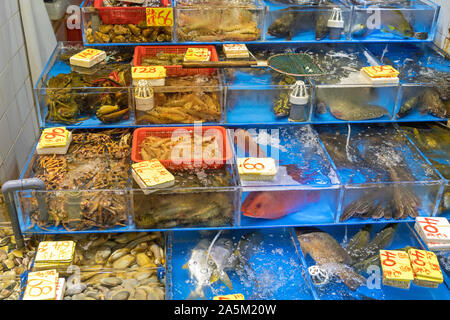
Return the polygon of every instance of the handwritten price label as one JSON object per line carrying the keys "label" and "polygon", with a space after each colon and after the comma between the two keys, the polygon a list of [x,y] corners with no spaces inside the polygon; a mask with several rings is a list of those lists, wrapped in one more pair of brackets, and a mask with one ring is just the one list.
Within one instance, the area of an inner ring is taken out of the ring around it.
{"label": "handwritten price label", "polygon": [[174,177],[158,160],[154,159],[150,161],[145,161],[138,163],[133,164],[132,167],[134,171],[138,176],[144,183],[146,187],[150,187],[176,180]]}
{"label": "handwritten price label", "polygon": [[27,282],[27,286],[25,290],[24,296],[24,300],[56,300],[56,289],[58,281],[58,274],[55,269],[51,270],[33,272],[29,273]]}
{"label": "handwritten price label", "polygon": [[206,48],[188,48],[185,55],[184,60],[187,61],[201,61],[201,62],[210,60],[210,51]]}
{"label": "handwritten price label", "polygon": [[166,27],[173,26],[173,8],[146,8],[146,16],[147,26],[157,26]]}
{"label": "handwritten price label", "polygon": [[69,132],[67,131],[65,127],[57,127],[53,128],[45,129],[41,135],[39,142],[39,146],[42,147],[61,147],[66,145],[67,144],[68,136]]}
{"label": "handwritten price label", "polygon": [[402,281],[413,280],[414,278],[409,258],[407,253],[402,251],[390,250],[380,250],[380,259],[383,272],[383,278],[394,280],[398,280]]}
{"label": "handwritten price label", "polygon": [[443,282],[443,276],[439,266],[439,263],[436,256],[433,252],[423,250],[411,249],[408,252],[412,267],[415,277],[423,279],[427,277],[429,281]]}
{"label": "handwritten price label", "polygon": [[239,174],[244,175],[248,174],[253,175],[276,175],[276,169],[275,160],[272,158],[249,158],[238,158],[238,170]]}
{"label": "handwritten price label", "polygon": [[399,72],[391,66],[372,66],[370,67],[364,67],[363,70],[372,78],[382,78],[397,77],[399,74]]}
{"label": "handwritten price label", "polygon": [[428,217],[417,217],[416,220],[416,225],[415,227],[421,236],[425,238],[424,240],[428,242],[439,242],[450,243],[450,225],[446,218],[438,217],[434,218]]}
{"label": "handwritten price label", "polygon": [[72,260],[75,248],[75,242],[71,241],[44,241],[40,242],[37,253],[35,258],[36,262],[59,262],[57,261],[66,262]]}
{"label": "handwritten price label", "polygon": [[164,66],[135,66],[137,67],[132,67],[132,78],[136,80],[141,79],[158,79],[165,78],[166,76],[166,70]]}
{"label": "handwritten price label", "polygon": [[88,61],[92,60],[96,58],[104,53],[104,51],[95,49],[86,49],[81,52],[73,56],[73,58],[80,59]]}
{"label": "handwritten price label", "polygon": [[243,295],[241,294],[229,294],[231,295],[216,296],[212,299],[215,300],[245,300]]}
{"label": "handwritten price label", "polygon": [[224,44],[223,46],[223,50],[227,58],[247,58],[249,57],[249,53],[247,48],[245,44]]}

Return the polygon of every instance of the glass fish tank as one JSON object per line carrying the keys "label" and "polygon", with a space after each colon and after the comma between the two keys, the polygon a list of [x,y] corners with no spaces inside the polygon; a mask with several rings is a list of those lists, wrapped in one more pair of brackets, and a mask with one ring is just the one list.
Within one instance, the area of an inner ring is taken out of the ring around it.
{"label": "glass fish tank", "polygon": [[245,42],[261,40],[263,36],[264,12],[264,6],[260,0],[238,0],[234,1],[214,0],[175,0],[175,12],[176,34],[177,42]]}
{"label": "glass fish tank", "polygon": [[270,158],[274,159],[276,170],[273,175],[265,179],[248,179],[240,175],[240,183],[242,191],[240,226],[256,226],[260,227],[269,226],[288,226],[302,224],[310,224],[333,223],[339,202],[340,183],[334,167],[327,157],[316,134],[309,125],[299,125],[297,126],[282,126],[278,128],[259,126],[255,128],[242,128],[229,129],[232,133],[237,158]]}
{"label": "glass fish tank", "polygon": [[66,154],[62,155],[49,154],[39,155],[35,149],[28,160],[19,179],[37,178],[43,181],[45,185],[45,190],[34,190],[20,191],[16,192],[20,226],[23,232],[44,233],[65,233],[69,232],[78,233],[97,231],[128,230],[132,224],[131,197],[129,193],[131,174],[130,170],[131,162],[130,158],[132,133],[129,129],[118,128],[105,130],[72,130],[72,141]]}
{"label": "glass fish tank", "polygon": [[342,4],[340,1],[326,0],[319,3],[308,2],[296,4],[295,2],[286,4],[274,3],[267,1],[267,9],[265,20],[265,24],[264,41],[332,41],[347,40],[350,27],[351,13],[351,8]]}
{"label": "glass fish tank", "polygon": [[134,114],[130,111],[131,99],[130,91],[131,79],[131,62],[133,58],[133,49],[124,47],[112,47],[99,49],[106,52],[105,60],[89,68],[72,66],[69,61],[71,57],[87,48],[76,42],[59,42],[34,88],[39,120],[41,128],[55,126],[75,127],[79,128],[96,127],[128,126],[134,122]]}
{"label": "glass fish tank", "polygon": [[438,202],[437,215],[440,216],[450,217],[450,151],[449,128],[440,123],[417,124],[413,124],[401,124],[400,127],[413,142],[416,146],[425,156],[444,179],[444,183],[442,187],[442,194]]}
{"label": "glass fish tank", "polygon": [[387,44],[378,46],[372,45],[368,45],[368,49],[380,60],[382,64],[391,65],[399,71],[400,85],[401,83],[400,92],[396,106],[396,121],[441,121],[447,119],[450,113],[450,62],[448,54],[433,44]]}
{"label": "glass fish tank", "polygon": [[[184,124],[202,123],[211,124],[223,123],[225,119],[225,90],[222,75],[219,71],[215,70],[210,74],[197,74],[181,76],[174,75],[165,78],[165,85],[152,87],[154,107],[149,110],[138,110],[136,103],[134,106],[136,125]],[[133,90],[133,100],[139,99],[136,90]]]}
{"label": "glass fish tank", "polygon": [[182,128],[176,127],[140,128],[134,131],[132,160],[136,162],[158,159],[173,177],[171,185],[141,189],[133,178],[131,191],[135,225],[139,230],[156,229],[162,229],[224,227],[237,226],[236,217],[239,206],[239,183],[237,175],[236,164],[230,138],[225,128],[204,126],[200,128],[192,126]]}
{"label": "glass fish tank", "polygon": [[309,85],[306,87],[307,99],[304,103],[295,105],[291,102],[290,97],[293,93],[295,82],[290,85],[275,85],[253,86],[249,85],[239,86],[229,86],[227,89],[227,116],[226,120],[227,124],[235,125],[258,124],[262,123],[267,124],[287,124],[307,122],[310,118],[312,89]]}
{"label": "glass fish tank", "polygon": [[[295,228],[296,239],[301,250],[301,255],[306,261],[306,267],[313,283],[316,294],[320,300],[445,300],[450,298],[449,292],[445,283],[441,283],[437,288],[420,287],[411,281],[409,289],[403,289],[384,285],[382,279],[383,274],[378,250],[399,250],[407,252],[408,249],[415,248],[421,250],[426,250],[412,228],[412,224],[402,223],[392,224],[378,224],[335,226],[325,226],[317,228]],[[441,263],[441,269],[444,275],[444,281],[448,281],[448,277],[445,273]]]}
{"label": "glass fish tank", "polygon": [[313,108],[311,121],[315,123],[332,123],[357,121],[362,122],[383,122],[392,119],[398,88],[397,84],[374,85],[369,79],[361,74],[361,68],[379,65],[376,59],[370,52],[360,45],[321,44],[306,46],[298,49],[298,52],[307,52],[324,71],[324,75],[311,77],[314,88]]}
{"label": "glass fish tank", "polygon": [[336,166],[338,175],[343,185],[343,199],[337,221],[348,223],[361,223],[364,219],[370,223],[394,221],[410,221],[418,216],[430,216],[434,214],[440,191],[442,180],[423,156],[401,131],[389,124],[375,124],[371,125],[359,124],[315,126],[320,138],[333,162]]}
{"label": "glass fish tank", "polygon": [[75,241],[75,248],[72,260],[67,264],[47,264],[42,265],[35,263],[32,271],[56,269],[60,278],[65,278],[65,284],[61,300],[165,300],[165,279],[167,264],[167,234],[156,232],[127,232],[125,233],[45,235],[44,241]]}
{"label": "glass fish tank", "polygon": [[375,41],[395,41],[399,42],[433,40],[436,31],[439,6],[428,0],[395,0],[391,1],[355,0],[347,0],[347,2],[353,4],[352,22],[350,28],[350,36],[352,40]]}
{"label": "glass fish tank", "polygon": [[[216,297],[233,294],[238,294],[246,300],[313,300],[314,296],[309,281],[304,275],[304,270],[296,249],[290,229],[282,228],[256,230],[252,229],[188,232],[176,232],[172,234],[173,239],[172,248],[172,271],[168,277],[167,284],[170,289],[170,299],[179,300],[193,299],[198,300],[211,300]],[[206,259],[208,251],[210,258]]]}
{"label": "glass fish tank", "polygon": [[85,0],[81,7],[83,41],[87,44],[106,44],[157,43],[171,43],[174,37],[174,16],[172,0],[157,0],[144,4],[131,4],[113,0],[112,5],[110,0]]}
{"label": "glass fish tank", "polygon": [[236,216],[239,209],[239,195],[237,175],[235,165],[227,165],[221,168],[213,169],[200,168],[187,170],[168,170],[175,178],[175,184],[171,187],[158,190],[146,195],[133,180],[132,199],[135,227],[140,230],[163,229],[201,228],[224,227],[236,226]]}
{"label": "glass fish tank", "polygon": [[[75,247],[72,259],[70,263],[65,265],[61,264],[51,266],[61,275],[65,274],[70,276],[74,269],[82,271],[110,271],[113,269],[122,271],[145,270],[153,269],[155,274],[164,272],[166,266],[167,260],[166,248],[167,240],[166,234],[159,232],[125,232],[127,233],[83,234],[67,234],[45,235],[42,241],[71,241],[75,242]],[[46,265],[41,265],[37,262],[33,266],[32,271],[38,271],[50,268]]]}

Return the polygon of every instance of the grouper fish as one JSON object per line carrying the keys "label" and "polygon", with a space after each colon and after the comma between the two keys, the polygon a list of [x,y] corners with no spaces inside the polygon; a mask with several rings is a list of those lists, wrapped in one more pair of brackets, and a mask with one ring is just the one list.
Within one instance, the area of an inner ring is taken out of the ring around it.
{"label": "grouper fish", "polygon": [[353,262],[351,257],[339,244],[332,236],[316,228],[296,228],[295,231],[301,247],[302,252],[306,255],[310,255],[318,266],[327,271],[328,274],[335,275],[342,279],[346,286],[350,289],[354,291],[366,283],[366,279],[362,276],[354,271],[350,266]]}
{"label": "grouper fish", "polygon": [[278,38],[287,38],[285,39],[290,40],[296,35],[302,32],[308,31],[314,28],[316,40],[320,40],[325,37],[328,33],[327,21],[328,21],[330,13],[328,12],[321,12],[314,10],[309,11],[307,10],[299,10],[293,7],[279,10],[282,14],[280,17],[274,20],[268,29],[268,34]]}

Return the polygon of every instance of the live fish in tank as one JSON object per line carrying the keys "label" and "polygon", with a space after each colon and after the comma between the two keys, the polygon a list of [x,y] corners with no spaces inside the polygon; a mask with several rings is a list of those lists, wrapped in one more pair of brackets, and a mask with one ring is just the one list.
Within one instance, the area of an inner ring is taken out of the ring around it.
{"label": "live fish in tank", "polygon": [[258,232],[251,232],[242,236],[236,246],[230,238],[226,237],[218,238],[215,242],[214,240],[202,239],[193,249],[189,260],[182,268],[188,270],[191,278],[195,280],[196,284],[194,291],[191,292],[187,298],[188,300],[197,299],[205,299],[204,288],[214,283],[219,280],[227,286],[232,291],[233,285],[226,271],[234,270],[240,276],[248,276],[247,272],[251,269],[249,262],[254,250],[263,241],[263,236]]}
{"label": "live fish in tank", "polygon": [[[204,287],[213,283],[212,278],[214,274],[222,278],[223,282],[227,284],[231,289],[232,287],[231,282],[228,277],[223,271],[225,267],[224,263],[221,264],[213,258],[211,254],[208,254],[208,249],[211,242],[207,239],[202,239],[195,247],[192,251],[191,256],[187,264],[183,265],[183,269],[188,269],[191,279],[196,280],[196,286],[194,291],[190,293],[187,299],[189,300],[201,298],[205,300]],[[222,252],[222,260],[229,258],[232,255],[231,246],[221,246],[225,243],[219,242],[215,246]]]}
{"label": "live fish in tank", "polygon": [[[262,191],[250,192],[243,202],[241,210],[245,216],[254,218],[271,219],[279,219],[289,214],[297,212],[309,204],[317,202],[319,197],[318,192],[303,190],[288,190],[284,191]],[[294,180],[302,184],[306,184],[309,178],[304,177],[302,172],[296,164],[284,165],[286,169],[286,173]]]}
{"label": "live fish in tank", "polygon": [[413,27],[400,10],[383,10],[381,13],[381,28],[376,27],[371,29],[367,24],[363,23],[357,24],[351,28],[351,32],[352,36],[357,38],[361,38],[367,36],[373,32],[378,29],[383,32],[392,34],[402,38],[407,38],[428,39],[428,32],[415,32]]}
{"label": "live fish in tank", "polygon": [[[338,276],[350,290],[354,291],[366,284],[366,279],[360,274],[366,271],[369,266],[374,265],[379,265],[379,250],[383,249],[391,244],[397,228],[399,224],[388,224],[370,240],[370,234],[372,229],[372,225],[363,226],[349,241],[346,246],[342,246],[329,234],[317,228],[295,228],[296,235],[300,243],[301,248],[305,255],[310,255],[319,268],[331,276]],[[402,249],[407,251],[407,248]]]}
{"label": "live fish in tank", "polygon": [[339,244],[331,235],[316,228],[296,228],[295,231],[301,247],[302,252],[306,255],[310,255],[318,266],[330,275],[339,277],[345,284],[349,288],[353,291],[364,285],[366,283],[366,279],[351,268],[353,261],[351,257]]}
{"label": "live fish in tank", "polygon": [[406,100],[401,106],[399,111],[397,115],[400,118],[407,116],[411,111],[417,108],[421,114],[426,114],[428,113],[436,117],[446,119],[450,113],[450,100],[443,100],[437,89],[433,88],[427,88],[424,90],[419,90],[419,93],[408,98]]}
{"label": "live fish in tank", "polygon": [[376,96],[376,91],[373,91],[372,88],[356,88],[350,92],[347,90],[343,91],[342,89],[330,89],[328,90],[324,89],[318,90],[316,99],[318,107],[316,111],[319,114],[325,113],[328,108],[333,116],[339,120],[352,121],[375,119],[382,117],[389,114],[388,110],[383,107],[373,104],[367,102]]}
{"label": "live fish in tank", "polygon": [[313,29],[315,30],[315,39],[320,40],[324,38],[328,35],[328,28],[327,23],[331,13],[329,12],[321,12],[316,9],[309,11],[307,11],[302,7],[300,12],[297,7],[289,7],[289,8],[278,10],[284,14],[272,22],[268,29],[268,34],[278,38],[285,38],[289,41],[298,34]]}

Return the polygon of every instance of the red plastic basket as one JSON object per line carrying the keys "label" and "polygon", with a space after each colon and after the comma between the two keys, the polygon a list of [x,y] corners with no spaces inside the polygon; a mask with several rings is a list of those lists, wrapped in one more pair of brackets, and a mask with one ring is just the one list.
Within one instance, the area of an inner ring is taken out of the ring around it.
{"label": "red plastic basket", "polygon": [[[94,7],[98,10],[100,17],[104,24],[137,24],[142,21],[146,21],[146,7],[103,7],[103,0],[94,0]],[[162,0],[161,2],[163,7],[167,7],[169,4],[169,0]]]}
{"label": "red plastic basket", "polygon": [[[134,162],[140,162],[144,161],[140,154],[140,145],[145,138],[149,136],[165,137],[166,138],[171,137],[174,132],[181,133],[189,132],[193,136],[194,132],[196,133],[201,130],[202,136],[206,133],[221,137],[222,147],[222,156],[215,158],[197,159],[193,158],[188,161],[184,160],[183,163],[177,163],[172,160],[162,160],[158,159],[166,168],[178,170],[191,168],[216,169],[223,167],[232,157],[232,152],[230,142],[227,133],[226,128],[218,126],[203,126],[199,127],[189,126],[183,127],[148,127],[136,129],[133,134],[132,151],[131,157]],[[183,131],[178,131],[176,130],[185,130]]]}
{"label": "red plastic basket", "polygon": [[[142,61],[145,57],[152,56],[156,56],[158,52],[168,53],[185,54],[188,48],[207,48],[211,52],[210,61],[219,61],[218,56],[216,49],[214,45],[176,45],[174,46],[136,46],[135,49],[133,61],[133,66],[140,66]],[[172,65],[168,66],[165,66],[166,70],[166,74],[168,77],[173,76],[186,76],[200,74],[210,75],[214,73],[215,69],[213,68],[184,68],[180,65]]]}

